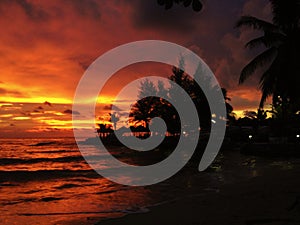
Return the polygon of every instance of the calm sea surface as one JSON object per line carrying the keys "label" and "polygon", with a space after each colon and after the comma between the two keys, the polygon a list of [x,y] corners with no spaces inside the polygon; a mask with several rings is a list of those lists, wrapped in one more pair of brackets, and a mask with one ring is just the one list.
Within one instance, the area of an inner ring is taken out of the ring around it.
{"label": "calm sea surface", "polygon": [[[93,224],[104,219],[122,216],[126,214],[147,211],[148,206],[160,204],[182,197],[187,193],[202,194],[213,191],[218,191],[218,186],[224,183],[261,175],[264,171],[276,168],[287,170],[299,166],[299,159],[263,159],[255,157],[242,156],[238,153],[221,154],[212,166],[209,172],[200,173],[196,175],[184,174],[168,180],[159,184],[147,187],[129,187],[113,183],[103,178],[92,170],[82,157],[73,138],[60,138],[56,139],[0,139],[0,225],[17,224],[63,225],[70,224]],[[110,166],[103,155],[102,165],[104,170]]]}
{"label": "calm sea surface", "polygon": [[[81,156],[74,141],[72,138],[66,139],[1,139],[0,156],[0,224],[77,224],[91,224],[104,218],[108,218],[122,215],[126,213],[143,211],[145,206],[151,205],[159,203],[160,199],[152,196],[153,192],[145,188],[133,188],[119,185],[102,178],[91,169]],[[103,166],[106,167],[104,156]]]}

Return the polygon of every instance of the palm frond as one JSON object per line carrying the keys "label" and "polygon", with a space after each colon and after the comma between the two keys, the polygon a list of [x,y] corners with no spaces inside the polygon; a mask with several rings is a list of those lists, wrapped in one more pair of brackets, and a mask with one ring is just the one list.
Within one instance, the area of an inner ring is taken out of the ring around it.
{"label": "palm frond", "polygon": [[271,4],[272,11],[273,17],[273,23],[277,25],[286,31],[290,29],[294,29],[298,27],[299,25],[300,0],[291,0],[287,1],[277,0],[269,0]]}
{"label": "palm frond", "polygon": [[250,41],[246,43],[245,47],[251,49],[264,45],[263,46],[267,45],[265,43],[265,36],[262,36],[254,39],[253,39]]}
{"label": "palm frond", "polygon": [[263,36],[253,39],[247,43],[246,43],[245,47],[251,49],[256,48],[260,46],[263,46],[268,48],[273,47],[277,47],[281,44],[282,44],[286,36],[284,34],[275,32],[265,32],[265,34]]}
{"label": "palm frond", "polygon": [[278,92],[282,93],[283,89],[282,87],[286,84],[286,74],[282,71],[286,71],[282,68],[286,68],[285,63],[286,59],[286,55],[281,55],[279,51],[269,67],[262,75],[260,79],[260,88],[263,94],[261,100],[262,107],[264,103],[267,98],[268,97],[272,95],[276,92],[278,93]]}
{"label": "palm frond", "polygon": [[277,53],[277,49],[274,47],[271,48],[265,51],[257,56],[248,64],[244,67],[240,75],[239,83],[241,84],[242,83],[250,76],[255,72],[257,68],[264,66],[267,63],[271,61],[276,57]]}
{"label": "palm frond", "polygon": [[237,28],[241,28],[239,27],[245,26],[250,27],[254,29],[266,31],[277,31],[279,30],[277,26],[271,23],[257,18],[252,16],[242,16],[237,22],[235,26]]}
{"label": "palm frond", "polygon": [[275,74],[272,74],[270,69],[268,69],[268,70],[264,72],[260,80],[260,88],[262,92],[262,94],[259,107],[262,108],[264,107],[264,104],[268,97],[272,95],[274,91],[274,85],[276,78],[277,77],[273,75]]}
{"label": "palm frond", "polygon": [[259,108],[262,109],[264,108],[265,103],[267,99],[270,95],[270,94],[263,93],[261,97],[260,103],[259,104]]}

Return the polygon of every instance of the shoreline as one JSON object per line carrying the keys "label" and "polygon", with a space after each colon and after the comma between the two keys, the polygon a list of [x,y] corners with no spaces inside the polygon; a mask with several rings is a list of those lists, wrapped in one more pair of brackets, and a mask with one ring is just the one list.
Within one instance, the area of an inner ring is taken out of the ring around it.
{"label": "shoreline", "polygon": [[300,224],[300,182],[299,177],[300,171],[298,167],[297,169],[287,170],[269,171],[264,175],[244,180],[239,183],[224,184],[220,186],[219,191],[196,195],[196,194],[161,205],[149,207],[149,212],[143,213],[128,214],[122,217],[104,220],[95,224],[97,225],[125,225],[129,224],[158,225],[194,225],[198,224],[217,225],[227,224],[234,225],[247,224],[245,225],[266,224],[280,224],[284,225],[293,224]]}

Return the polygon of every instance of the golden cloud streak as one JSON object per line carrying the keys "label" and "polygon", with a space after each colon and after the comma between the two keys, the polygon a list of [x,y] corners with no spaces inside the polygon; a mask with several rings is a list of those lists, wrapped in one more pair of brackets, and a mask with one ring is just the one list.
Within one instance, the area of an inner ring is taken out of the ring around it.
{"label": "golden cloud streak", "polygon": [[13,117],[13,114],[2,114],[4,115],[0,115],[0,118],[8,118]]}
{"label": "golden cloud streak", "polygon": [[[42,103],[46,101],[53,103],[60,104],[71,104],[72,102],[72,100],[64,98],[46,97],[48,96],[42,97],[34,97],[30,98],[20,97],[9,97],[3,96],[1,97],[0,98],[0,102],[20,103]],[[6,105],[8,104],[3,104]]]}
{"label": "golden cloud streak", "polygon": [[29,117],[25,117],[27,116],[23,117],[22,116],[20,117],[14,117],[13,120],[21,121],[22,120],[28,120],[32,118]]}

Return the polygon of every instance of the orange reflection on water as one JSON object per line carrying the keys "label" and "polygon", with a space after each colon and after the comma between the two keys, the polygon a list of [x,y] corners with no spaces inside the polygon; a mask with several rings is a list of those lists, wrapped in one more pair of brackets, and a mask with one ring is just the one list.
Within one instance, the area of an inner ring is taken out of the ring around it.
{"label": "orange reflection on water", "polygon": [[2,187],[0,200],[1,204],[2,224],[38,224],[42,225],[63,224],[93,224],[101,219],[121,216],[131,211],[139,211],[139,208],[143,206],[153,204],[150,191],[144,188],[134,188],[117,185],[105,179],[99,178],[74,177],[67,179],[53,179],[37,181],[30,181],[22,183],[6,183],[6,186]]}
{"label": "orange reflection on water", "polygon": [[[94,171],[90,167],[82,157],[73,139],[57,138],[59,139],[2,139],[1,142],[0,186],[1,190],[0,201],[1,224],[13,224],[17,225],[30,224],[49,225],[60,224],[64,225],[71,224],[93,224],[101,219],[121,216],[129,212],[137,212],[143,209],[144,206],[151,205],[157,202],[159,198],[156,194],[154,198],[151,190],[143,187],[130,187],[119,185],[104,179]],[[103,170],[112,166],[104,155],[100,165]],[[93,156],[95,148],[90,148],[90,155]]]}

